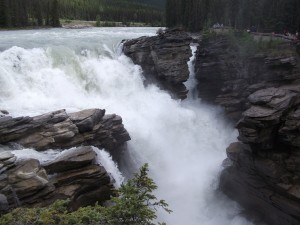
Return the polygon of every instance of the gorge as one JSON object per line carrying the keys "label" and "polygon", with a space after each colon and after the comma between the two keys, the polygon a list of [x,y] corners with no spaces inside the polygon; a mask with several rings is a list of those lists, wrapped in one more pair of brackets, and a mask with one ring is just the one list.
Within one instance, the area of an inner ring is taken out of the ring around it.
{"label": "gorge", "polygon": [[[300,71],[299,57],[296,53],[296,47],[291,43],[282,41],[279,45],[276,40],[265,41],[265,45],[274,42],[278,44],[267,49],[264,45],[264,50],[254,49],[259,43],[249,39],[250,34],[237,34],[235,36],[246,35],[249,40],[244,45],[235,43],[240,39],[233,40],[232,34],[214,34],[194,41],[199,43],[195,61],[195,76],[198,81],[197,89],[199,97],[204,101],[222,106],[225,110],[226,116],[236,124],[239,134],[238,138],[240,142],[234,142],[227,149],[227,158],[224,162],[225,168],[222,172],[220,180],[220,190],[246,208],[247,212],[256,218],[256,222],[263,221],[273,225],[299,224],[300,218],[299,177],[298,164],[299,160],[298,153],[299,123],[298,119],[299,95],[300,86],[299,81]],[[160,43],[149,49],[145,49],[146,43],[153,43],[153,38],[141,38],[125,43],[125,53],[144,68],[146,74],[151,74],[156,71],[157,76],[164,80],[169,80],[165,72],[166,79],[162,78],[161,65],[166,63],[172,70],[178,66],[176,60],[165,60],[160,52],[179,54],[184,58],[185,52],[180,45],[188,46],[191,41],[188,34],[183,39],[181,34],[177,40],[179,30],[169,30],[155,38]],[[143,56],[147,56],[147,60],[142,60]],[[150,63],[154,68],[148,69]],[[174,92],[173,88],[166,88]]]}
{"label": "gorge", "polygon": [[[9,205],[23,204],[40,206],[56,199],[70,197],[75,208],[108,198],[114,185],[119,186],[123,179],[107,151],[112,155],[126,179],[144,163],[149,163],[150,175],[158,185],[157,196],[167,201],[173,211],[170,215],[158,212],[160,218],[168,224],[244,225],[257,224],[264,220],[269,224],[297,224],[299,220],[299,200],[298,141],[299,71],[299,57],[295,55],[256,55],[242,62],[225,35],[206,39],[186,33],[178,29],[161,32],[155,37],[156,28],[96,28],[92,29],[72,30],[54,29],[37,31],[33,34],[28,31],[6,31],[0,38],[0,107],[2,111],[0,120],[1,168],[1,185],[9,183],[15,191],[5,192],[1,186],[1,194],[7,197]],[[242,208],[225,196],[221,191],[238,202],[246,209],[257,209],[262,215],[252,222],[241,215]],[[37,185],[30,187],[22,186],[24,182],[16,174]],[[240,143],[236,141],[237,134],[232,123],[237,122]],[[14,32],[18,32],[18,37],[11,42]],[[29,180],[25,175],[33,171]],[[17,189],[21,186],[29,189]],[[130,40],[119,44],[124,39]]]}

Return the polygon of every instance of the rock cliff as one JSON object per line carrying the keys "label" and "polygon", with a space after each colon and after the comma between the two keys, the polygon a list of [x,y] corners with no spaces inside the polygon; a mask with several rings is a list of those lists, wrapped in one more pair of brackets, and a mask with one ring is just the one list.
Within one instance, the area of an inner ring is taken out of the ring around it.
{"label": "rock cliff", "polygon": [[33,206],[37,207],[46,206],[58,199],[70,199],[70,208],[77,209],[78,207],[108,200],[113,193],[113,185],[110,177],[104,168],[96,163],[96,154],[91,147],[80,147],[69,150],[43,166],[37,159],[17,160],[16,156],[8,151],[0,153],[0,163],[1,167],[0,176],[0,213],[12,208],[22,206]]}
{"label": "rock cliff", "polygon": [[295,51],[288,41],[266,51],[257,53],[254,46],[237,46],[231,43],[235,41],[226,35],[220,35],[203,40],[200,45],[201,46],[196,53],[196,61],[195,65],[196,77],[198,81],[198,89],[199,97],[206,101],[223,106],[228,117],[237,122],[242,117],[242,112],[249,108],[250,104],[247,97],[258,90],[271,87],[278,87],[284,85],[293,85],[300,77],[300,66],[298,57],[293,54]]}
{"label": "rock cliff", "polygon": [[100,148],[104,148],[113,152],[115,149],[130,139],[130,136],[123,126],[121,117],[114,114],[110,115],[105,115],[105,110],[97,109],[89,109],[74,113],[68,113],[64,110],[60,110],[42,115],[33,117],[21,117],[13,118],[9,116],[0,118],[0,144],[7,144],[12,142],[20,144],[24,147],[33,148],[37,150],[42,150],[59,148],[60,149],[73,147],[83,145],[92,145]]}
{"label": "rock cliff", "polygon": [[[221,175],[220,184],[220,189],[231,198],[239,202],[253,217],[273,225],[293,225],[300,224],[300,141],[300,58],[296,53],[299,49],[299,44],[295,52],[295,46],[287,42],[278,43],[274,46],[262,46],[264,51],[258,51],[254,42],[250,43],[245,47],[232,44],[232,39],[227,35],[212,35],[212,36],[198,41],[200,45],[196,53],[195,67],[199,97],[204,101],[221,105],[231,121],[236,122],[239,133],[239,142],[233,143],[226,149],[228,157],[224,162],[225,168]],[[123,51],[131,58],[153,77],[166,81],[174,87],[167,89],[175,91],[182,99],[186,97],[185,92],[176,92],[176,84],[187,79],[188,68],[184,66],[190,56],[190,50],[188,46],[191,41],[188,35],[181,31],[174,32],[170,30],[165,34],[161,34],[156,37],[147,38],[145,37],[125,42]],[[175,69],[174,65],[180,65],[180,69]],[[163,70],[159,67],[163,64]]]}
{"label": "rock cliff", "polygon": [[191,56],[190,44],[192,39],[188,34],[177,29],[163,31],[159,35],[151,37],[142,37],[135,39],[124,41],[123,48],[123,52],[132,59],[134,63],[139,65],[142,67],[147,83],[157,83],[162,89],[167,90],[175,97],[181,99],[185,99],[188,92],[183,82],[187,81],[189,74],[187,62]]}
{"label": "rock cliff", "polygon": [[227,149],[228,158],[225,162],[226,167],[221,175],[220,184],[220,189],[231,198],[237,201],[249,212],[258,219],[273,225],[293,225],[300,224],[300,172],[299,168],[300,156],[299,110],[300,104],[300,61],[292,45],[288,43],[283,43],[272,49],[257,54],[242,56],[239,49],[232,48],[229,37],[223,34],[203,41],[197,53],[196,70],[196,76],[199,81],[198,87],[199,95],[203,100],[223,106],[229,118],[234,121],[238,121],[236,127],[239,132],[239,142],[231,144]]}
{"label": "rock cliff", "polygon": [[230,162],[230,166],[226,167],[221,176],[220,185],[221,190],[233,199],[239,202],[247,209],[255,212],[263,220],[273,225],[287,225],[291,224],[295,225],[300,223],[300,172],[299,168],[300,156],[300,131],[299,133],[300,123],[300,89],[296,89],[288,87],[286,88],[271,88],[259,90],[248,97],[251,103],[251,107],[243,113],[243,118],[238,122],[237,127],[239,131],[239,142],[231,144],[227,149],[227,155]]}
{"label": "rock cliff", "polygon": [[[17,144],[27,148],[33,148],[37,150],[57,149],[64,152],[53,160],[43,164],[36,159],[19,159],[13,154],[8,151],[4,151],[0,152],[0,213],[14,207],[23,206],[46,206],[58,199],[71,199],[70,208],[75,209],[81,206],[85,206],[97,202],[101,203],[109,199],[113,193],[113,187],[112,180],[107,172],[101,165],[97,164],[96,154],[91,145],[101,148],[104,148],[117,157],[121,148],[130,138],[129,134],[123,126],[121,117],[116,115],[105,115],[105,110],[95,109],[90,109],[72,113],[61,110],[33,117],[23,117],[11,118],[5,111],[0,119],[0,142],[2,150],[6,146],[14,146]],[[72,147],[77,147],[67,151],[62,150]]]}

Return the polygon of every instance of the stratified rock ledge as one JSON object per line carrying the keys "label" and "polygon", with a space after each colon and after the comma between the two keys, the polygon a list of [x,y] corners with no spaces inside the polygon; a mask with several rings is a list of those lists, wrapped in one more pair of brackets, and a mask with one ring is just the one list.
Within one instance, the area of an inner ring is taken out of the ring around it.
{"label": "stratified rock ledge", "polygon": [[286,88],[270,88],[260,90],[250,95],[248,99],[252,106],[243,113],[243,118],[238,122],[237,127],[239,131],[239,142],[231,144],[227,149],[227,154],[228,158],[231,162],[231,166],[225,168],[221,175],[220,184],[221,190],[231,198],[237,201],[248,210],[251,211],[262,220],[273,225],[295,225],[300,224],[300,114],[300,92]]}
{"label": "stratified rock ledge", "polygon": [[130,139],[130,137],[123,124],[120,116],[114,114],[110,115],[105,115],[105,110],[97,109],[89,109],[78,112],[72,113],[67,113],[64,109],[34,117],[21,117],[13,118],[8,116],[0,118],[0,144],[6,144],[12,142],[17,143],[28,148],[33,148],[37,150],[56,149],[64,149],[84,145],[91,145],[113,151]]}
{"label": "stratified rock ledge", "polygon": [[142,37],[135,39],[125,41],[123,47],[124,54],[131,58],[135,64],[141,65],[147,82],[153,82],[159,85],[162,89],[167,90],[177,98],[182,99],[186,99],[188,91],[183,83],[189,79],[189,72],[187,63],[191,56],[190,42],[192,42],[192,38],[185,32],[179,29],[170,29],[155,36],[151,37]]}
{"label": "stratified rock ledge", "polygon": [[65,151],[56,158],[42,165],[37,159],[19,159],[13,154],[8,151],[4,151],[0,152],[0,214],[12,208],[23,206],[36,207],[49,205],[58,199],[70,199],[70,209],[76,209],[79,207],[93,204],[97,202],[101,203],[109,199],[114,193],[114,189],[112,181],[108,173],[101,165],[97,164],[97,156],[91,145],[100,148],[104,148],[117,158],[125,143],[131,138],[122,123],[122,118],[114,114],[110,115],[105,115],[105,110],[97,109],[88,109],[82,111],[71,113],[67,113],[64,109],[33,117],[21,117],[13,118],[8,115],[0,117],[0,144],[3,146],[13,146],[15,143],[24,147],[39,150],[57,149],[60,150],[71,148],[70,150]]}
{"label": "stratified rock ledge", "polygon": [[109,199],[114,193],[114,188],[110,177],[104,167],[96,163],[96,154],[92,147],[87,146],[70,149],[52,161],[48,162],[43,166],[37,159],[31,159],[17,160],[16,156],[9,152],[0,152],[0,165],[2,165],[0,173],[0,214],[12,208],[21,206],[34,207],[41,207],[46,206],[59,199],[68,199],[71,201],[69,205],[71,209],[76,209],[79,207],[97,203],[101,203]]}

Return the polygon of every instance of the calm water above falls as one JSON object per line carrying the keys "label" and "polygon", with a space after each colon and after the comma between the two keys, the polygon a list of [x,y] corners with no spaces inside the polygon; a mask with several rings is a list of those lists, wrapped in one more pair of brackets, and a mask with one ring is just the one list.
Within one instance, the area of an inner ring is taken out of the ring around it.
{"label": "calm water above falls", "polygon": [[[0,109],[7,109],[13,116],[26,115],[34,115],[64,108],[70,111],[75,111],[88,108],[104,108],[109,113],[115,113],[122,116],[125,126],[132,138],[129,144],[129,156],[137,167],[148,161],[150,167],[151,175],[159,187],[157,195],[167,201],[174,212],[170,215],[160,212],[160,220],[164,221],[171,225],[246,225],[251,224],[238,215],[239,211],[238,207],[222,195],[215,192],[222,161],[225,157],[225,148],[237,137],[234,129],[226,124],[219,109],[204,105],[198,100],[190,99],[183,101],[173,100],[166,92],[159,90],[154,84],[144,88],[141,68],[133,64],[128,58],[121,54],[118,47],[121,40],[147,35],[155,35],[156,28],[95,28],[78,30],[52,29],[46,30],[0,31]],[[31,151],[27,150],[38,157],[44,157]],[[188,87],[193,87],[190,80]]]}

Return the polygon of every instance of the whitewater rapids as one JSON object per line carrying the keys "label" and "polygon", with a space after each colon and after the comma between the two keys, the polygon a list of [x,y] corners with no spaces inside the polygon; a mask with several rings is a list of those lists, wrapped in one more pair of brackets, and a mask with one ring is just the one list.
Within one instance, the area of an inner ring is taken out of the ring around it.
{"label": "whitewater rapids", "polygon": [[[165,199],[173,213],[169,214],[159,211],[159,221],[164,221],[170,225],[247,225],[251,223],[239,216],[240,210],[238,206],[216,191],[218,184],[218,175],[222,169],[221,164],[225,156],[225,150],[228,145],[235,140],[237,135],[234,129],[226,123],[220,109],[202,104],[200,100],[191,97],[184,101],[170,99],[170,95],[154,85],[144,86],[142,70],[139,66],[133,64],[130,59],[120,53],[118,45],[122,39],[134,38],[145,35],[155,35],[157,28],[95,28],[91,29],[73,30],[55,29],[32,31],[0,31],[0,109],[8,110],[12,116],[36,115],[59,109],[65,109],[69,112],[90,108],[97,108],[106,109],[108,113],[115,113],[122,116],[124,124],[132,139],[128,144],[128,159],[131,165],[125,164],[121,171],[131,171],[128,167],[137,168],[147,162],[150,168],[150,174],[159,187],[156,194],[160,198]],[[190,80],[187,86],[193,89],[195,80]],[[192,68],[192,56],[189,68]],[[111,160],[107,155],[106,161]],[[115,170],[111,173],[119,173]]]}

